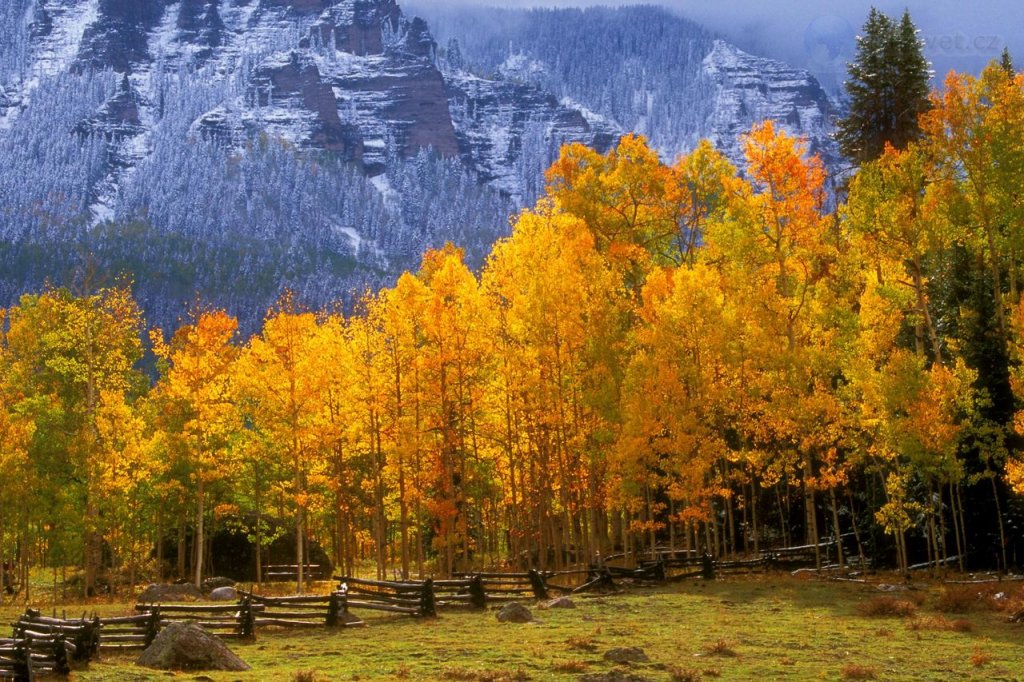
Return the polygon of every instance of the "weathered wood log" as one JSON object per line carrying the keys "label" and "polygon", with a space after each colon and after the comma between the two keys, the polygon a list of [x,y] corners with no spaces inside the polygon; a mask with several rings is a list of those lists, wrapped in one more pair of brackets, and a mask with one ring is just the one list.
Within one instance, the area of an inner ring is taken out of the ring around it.
{"label": "weathered wood log", "polygon": [[[160,604],[155,606],[143,604],[138,604],[134,607],[136,611],[144,612],[151,611],[158,608],[163,613],[187,614],[191,613],[200,614],[226,613],[237,612],[240,608],[240,604],[215,605],[196,605]],[[253,608],[258,608],[254,603]]]}
{"label": "weathered wood log", "polygon": [[340,577],[335,579],[345,583],[351,586],[356,585],[377,587],[395,589],[401,589],[405,588],[412,589],[419,589],[423,583],[411,581],[394,582],[363,579],[348,577]]}
{"label": "weathered wood log", "polygon": [[118,644],[124,642],[145,642],[145,634],[139,634],[133,635],[120,633],[115,635],[109,635],[103,632],[103,637],[99,642],[99,648],[105,648],[113,644]]}
{"label": "weathered wood log", "polygon": [[255,619],[255,624],[260,627],[267,626],[298,627],[323,627],[324,623],[321,621],[317,622],[283,618],[260,617]]}
{"label": "weathered wood log", "polygon": [[275,597],[269,597],[243,592],[243,595],[251,598],[254,605],[264,605],[271,606],[279,604],[286,605],[313,604],[325,603],[329,600],[331,595],[306,595]]}
{"label": "weathered wood log", "polygon": [[380,603],[349,600],[348,605],[349,609],[360,609],[375,610],[412,615],[418,615],[419,609],[408,607],[403,607]]}
{"label": "weathered wood log", "polygon": [[[306,620],[314,616],[321,615],[315,612],[305,611],[275,611],[264,612],[259,618],[265,619],[269,618],[278,619],[293,619]],[[326,618],[326,607],[322,612],[324,619],[319,623],[323,625]]]}
{"label": "weathered wood log", "polygon": [[149,618],[149,614],[141,614],[136,616],[114,617],[100,619],[101,626],[104,628],[121,625],[144,624],[148,622]]}

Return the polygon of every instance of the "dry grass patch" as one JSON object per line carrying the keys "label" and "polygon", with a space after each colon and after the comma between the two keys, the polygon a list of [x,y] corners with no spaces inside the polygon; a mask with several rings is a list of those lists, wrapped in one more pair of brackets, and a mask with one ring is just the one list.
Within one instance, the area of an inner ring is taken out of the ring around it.
{"label": "dry grass patch", "polygon": [[571,637],[566,640],[566,643],[571,650],[593,652],[597,650],[597,645],[592,638],[586,637]]}
{"label": "dry grass patch", "polygon": [[877,678],[877,671],[873,667],[855,663],[845,664],[841,671],[842,679],[847,680],[872,680]]}
{"label": "dry grass patch", "polygon": [[889,616],[904,617],[913,617],[917,612],[917,605],[911,600],[886,595],[872,598],[857,605],[857,610],[861,615],[869,617],[885,617]]}
{"label": "dry grass patch", "polygon": [[452,667],[444,669],[441,674],[443,679],[458,682],[527,682],[531,680],[531,676],[521,669],[514,671],[490,670],[478,670]]}
{"label": "dry grass patch", "polygon": [[734,657],[738,656],[733,643],[725,639],[720,639],[703,646],[703,650],[707,655],[723,657]]}
{"label": "dry grass patch", "polygon": [[928,630],[937,631],[949,631],[965,633],[973,631],[973,623],[967,619],[957,619],[951,620],[942,615],[938,615],[912,619],[907,625],[908,629],[916,631]]}
{"label": "dry grass patch", "polygon": [[668,668],[670,682],[700,682],[703,676],[699,671],[691,669],[687,669],[675,666]]}
{"label": "dry grass patch", "polygon": [[317,671],[308,670],[306,671],[298,671],[293,674],[292,678],[292,682],[325,682],[326,678],[320,675]]}
{"label": "dry grass patch", "polygon": [[555,672],[568,674],[573,673],[580,673],[584,672],[589,668],[589,664],[587,662],[579,660],[573,660],[571,661],[563,661],[555,663],[552,668]]}

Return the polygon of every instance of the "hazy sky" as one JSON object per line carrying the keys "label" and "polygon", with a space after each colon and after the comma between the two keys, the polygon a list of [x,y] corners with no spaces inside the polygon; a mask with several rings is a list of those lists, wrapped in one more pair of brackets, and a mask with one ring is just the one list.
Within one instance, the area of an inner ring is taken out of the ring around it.
{"label": "hazy sky", "polygon": [[843,72],[854,48],[853,36],[859,31],[872,4],[894,16],[908,7],[926,43],[926,52],[940,78],[951,68],[976,72],[1008,46],[1019,67],[1024,65],[1024,4],[1019,0],[902,0],[823,0],[816,2],[797,0],[685,0],[589,2],[581,0],[435,0],[445,2],[507,7],[651,4],[667,6],[725,36],[743,48],[805,66],[826,77]]}

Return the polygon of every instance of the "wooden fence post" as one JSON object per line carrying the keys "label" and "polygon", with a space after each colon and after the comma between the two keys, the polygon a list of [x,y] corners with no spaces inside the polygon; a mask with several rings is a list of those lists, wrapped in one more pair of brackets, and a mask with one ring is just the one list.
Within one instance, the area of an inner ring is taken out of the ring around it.
{"label": "wooden fence post", "polygon": [[160,630],[160,606],[156,605],[150,612],[150,617],[146,627],[144,646],[147,647],[154,641]]}
{"label": "wooden fence post", "polygon": [[34,682],[35,678],[35,673],[31,656],[31,639],[26,639],[16,645],[15,653],[14,657],[16,665],[15,679],[25,680],[29,682]]}
{"label": "wooden fence post", "polygon": [[715,564],[710,554],[705,553],[702,558],[702,578],[706,580],[715,580]]}
{"label": "wooden fence post", "polygon": [[255,620],[254,616],[251,596],[247,595],[242,598],[240,605],[238,631],[241,638],[248,639],[255,639]]}
{"label": "wooden fence post", "polygon": [[336,591],[330,595],[326,620],[327,627],[336,627],[345,623],[342,620],[342,616],[347,610],[347,596],[343,593]]}
{"label": "wooden fence post", "polygon": [[98,654],[100,648],[102,623],[98,615],[95,614],[87,630],[87,636],[83,636],[83,642],[85,653],[76,650],[76,659],[86,661],[90,660]]}
{"label": "wooden fence post", "polygon": [[481,609],[486,609],[486,594],[482,578],[479,574],[473,576],[470,580],[469,588],[470,602],[474,608]]}
{"label": "wooden fence post", "polygon": [[421,594],[419,615],[425,617],[437,617],[435,597],[433,587],[433,579],[429,578],[424,581],[421,590]]}
{"label": "wooden fence post", "polygon": [[66,639],[62,634],[55,637],[52,644],[52,648],[55,661],[54,668],[54,672],[60,675],[67,675],[71,672],[67,654],[67,650],[65,645]]}
{"label": "wooden fence post", "polygon": [[536,569],[531,569],[528,574],[532,589],[537,600],[547,600],[549,597],[544,578]]}

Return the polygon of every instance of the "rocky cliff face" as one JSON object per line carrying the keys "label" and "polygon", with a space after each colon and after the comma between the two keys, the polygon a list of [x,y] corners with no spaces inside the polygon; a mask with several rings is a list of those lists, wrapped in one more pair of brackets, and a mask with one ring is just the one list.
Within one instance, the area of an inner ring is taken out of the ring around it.
{"label": "rocky cliff face", "polygon": [[781,62],[748,54],[721,40],[715,40],[712,51],[703,59],[703,69],[712,88],[712,105],[707,127],[708,138],[735,161],[743,158],[743,136],[754,123],[771,119],[792,134],[807,139],[810,153],[820,155],[827,165],[837,165],[841,157],[832,133],[837,107],[817,81],[806,71],[793,68]]}
{"label": "rocky cliff face", "polygon": [[[619,130],[532,87],[456,74],[447,77],[437,68],[437,48],[424,20],[406,17],[394,0],[36,0],[31,21],[34,69],[53,75],[65,69],[81,72],[110,70],[125,77],[122,89],[95,115],[75,128],[81,135],[101,134],[110,144],[111,163],[120,177],[146,152],[146,137],[159,122],[152,114],[162,84],[184,71],[204,71],[204,77],[237,92],[197,118],[190,130],[197,138],[239,148],[261,133],[304,149],[329,151],[359,164],[370,177],[385,173],[390,160],[409,159],[425,149],[461,160],[509,196],[523,196],[523,135],[535,136],[534,147],[556,150],[561,143],[575,139],[606,149]],[[16,116],[28,93],[9,87],[0,90],[0,125]],[[108,219],[117,197],[109,195],[96,210],[96,218]],[[103,181],[112,188],[120,181],[112,175]],[[126,120],[128,91],[133,114]]]}

